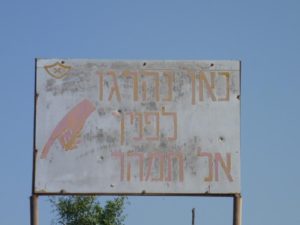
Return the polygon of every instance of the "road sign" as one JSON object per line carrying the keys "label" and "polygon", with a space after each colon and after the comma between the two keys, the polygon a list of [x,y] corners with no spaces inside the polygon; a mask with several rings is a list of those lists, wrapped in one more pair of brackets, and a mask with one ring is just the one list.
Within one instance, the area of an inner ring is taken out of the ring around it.
{"label": "road sign", "polygon": [[35,163],[34,192],[38,194],[60,193],[87,194],[152,194],[156,195],[223,194],[240,193],[240,61],[114,61],[67,59],[38,59],[36,63],[36,79],[35,144],[36,152]]}

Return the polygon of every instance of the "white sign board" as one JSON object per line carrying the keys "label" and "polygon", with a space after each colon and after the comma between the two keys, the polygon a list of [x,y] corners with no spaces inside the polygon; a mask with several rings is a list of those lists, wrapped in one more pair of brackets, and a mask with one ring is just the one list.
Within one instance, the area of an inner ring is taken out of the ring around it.
{"label": "white sign board", "polygon": [[36,65],[36,122],[35,145],[36,150],[34,186],[35,193],[45,193],[148,194],[227,194],[240,193],[240,61],[117,61],[62,59],[38,59]]}

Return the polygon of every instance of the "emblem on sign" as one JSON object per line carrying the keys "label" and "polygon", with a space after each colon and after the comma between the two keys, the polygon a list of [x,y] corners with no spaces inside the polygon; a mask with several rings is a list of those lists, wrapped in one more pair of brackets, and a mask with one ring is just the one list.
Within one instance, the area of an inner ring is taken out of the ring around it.
{"label": "emblem on sign", "polygon": [[51,76],[57,79],[61,79],[67,76],[68,71],[71,69],[71,66],[68,66],[62,63],[58,62],[55,63],[50,65],[45,65],[44,67],[47,73]]}

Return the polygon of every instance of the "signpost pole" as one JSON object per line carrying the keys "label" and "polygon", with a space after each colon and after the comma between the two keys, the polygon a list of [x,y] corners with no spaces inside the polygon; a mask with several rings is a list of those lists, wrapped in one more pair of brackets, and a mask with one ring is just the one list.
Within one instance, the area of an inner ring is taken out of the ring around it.
{"label": "signpost pole", "polygon": [[240,194],[236,194],[235,196],[234,194],[234,202],[233,206],[234,210],[233,215],[233,225],[242,225],[242,198]]}
{"label": "signpost pole", "polygon": [[31,225],[38,225],[38,196],[34,194],[33,194],[30,199],[31,201]]}
{"label": "signpost pole", "polygon": [[195,208],[193,208],[192,211],[192,225],[195,225]]}

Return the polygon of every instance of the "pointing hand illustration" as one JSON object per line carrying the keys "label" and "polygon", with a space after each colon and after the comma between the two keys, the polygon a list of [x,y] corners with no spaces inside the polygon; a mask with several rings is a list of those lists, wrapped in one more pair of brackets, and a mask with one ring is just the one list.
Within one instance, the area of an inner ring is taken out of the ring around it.
{"label": "pointing hand illustration", "polygon": [[45,159],[50,149],[56,140],[58,139],[62,147],[67,151],[76,148],[78,143],[81,131],[87,119],[94,110],[95,112],[95,106],[89,101],[85,99],[78,104],[66,114],[62,120],[58,124],[53,131],[49,139],[43,149],[41,155],[41,159]]}

